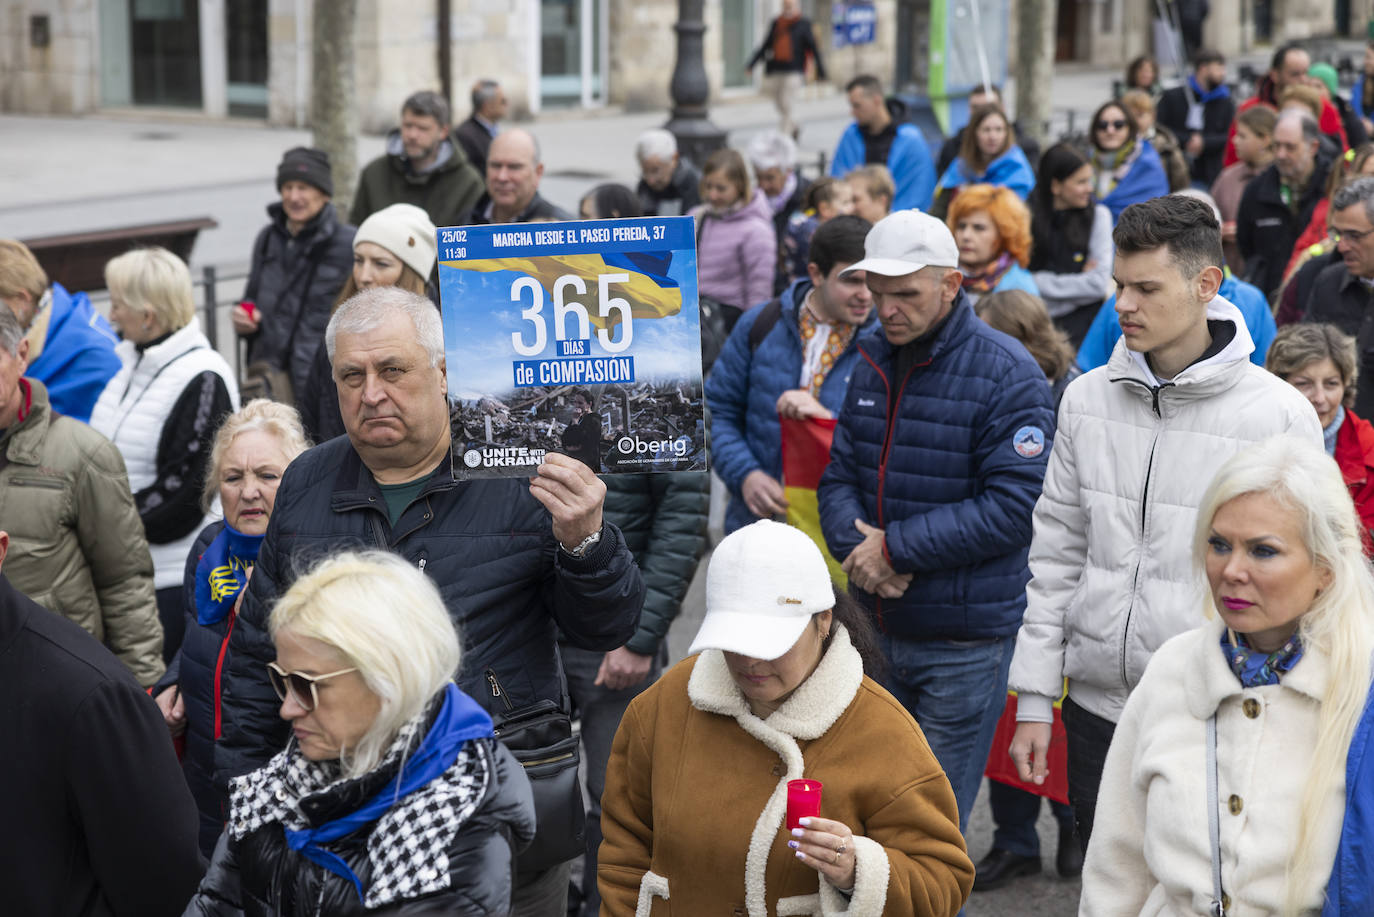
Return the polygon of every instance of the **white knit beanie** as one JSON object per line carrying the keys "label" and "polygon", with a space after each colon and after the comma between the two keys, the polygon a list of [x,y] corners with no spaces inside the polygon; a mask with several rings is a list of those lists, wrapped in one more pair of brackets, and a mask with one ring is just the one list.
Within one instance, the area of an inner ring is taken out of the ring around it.
{"label": "white knit beanie", "polygon": [[353,243],[355,251],[360,243],[371,242],[387,250],[411,268],[423,279],[429,279],[437,257],[437,245],[436,228],[424,210],[414,205],[399,203],[387,207],[366,218],[358,228]]}

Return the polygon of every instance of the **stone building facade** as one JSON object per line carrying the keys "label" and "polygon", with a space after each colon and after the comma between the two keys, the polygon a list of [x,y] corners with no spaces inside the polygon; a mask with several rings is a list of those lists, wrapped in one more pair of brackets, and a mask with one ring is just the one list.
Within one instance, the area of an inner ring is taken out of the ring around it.
{"label": "stone building facade", "polygon": [[[278,125],[304,126],[308,121],[314,0],[0,0],[0,111],[69,114],[128,109],[212,117],[250,117]],[[498,77],[505,86],[516,117],[567,107],[621,106],[629,110],[665,110],[675,56],[676,0],[359,0],[356,46],[360,120],[365,130],[382,131],[395,123],[400,102],[411,90],[440,87],[439,10],[448,9],[450,80],[456,118],[467,116],[467,87],[479,77]],[[924,93],[923,77],[930,69],[931,23],[966,15],[973,2],[998,13],[989,26],[1009,32],[1017,0],[871,0],[877,24],[874,43],[834,49],[831,0],[802,0],[803,12],[813,20],[834,85],[862,72],[873,72],[895,87]],[[1360,33],[1374,0],[1213,0],[1206,40],[1228,53],[1251,50],[1266,24],[1274,41],[1332,33],[1335,28],[1334,4],[1344,4],[1347,26]],[[1057,56],[1061,59],[1115,66],[1152,48],[1153,0],[1060,0]],[[780,5],[779,0],[705,0],[705,64],[714,99],[757,92],[761,75],[742,68]]]}

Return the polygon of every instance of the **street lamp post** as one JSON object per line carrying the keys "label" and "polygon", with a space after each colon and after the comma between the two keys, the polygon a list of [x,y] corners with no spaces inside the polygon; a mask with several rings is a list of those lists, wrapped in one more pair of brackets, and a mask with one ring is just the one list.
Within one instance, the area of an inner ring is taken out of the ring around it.
{"label": "street lamp post", "polygon": [[678,0],[679,17],[675,27],[677,34],[677,59],[670,85],[673,106],[671,119],[665,126],[677,139],[680,154],[700,167],[711,153],[725,146],[725,133],[710,122],[708,115],[709,84],[703,61],[703,44],[706,27],[703,18],[703,0]]}

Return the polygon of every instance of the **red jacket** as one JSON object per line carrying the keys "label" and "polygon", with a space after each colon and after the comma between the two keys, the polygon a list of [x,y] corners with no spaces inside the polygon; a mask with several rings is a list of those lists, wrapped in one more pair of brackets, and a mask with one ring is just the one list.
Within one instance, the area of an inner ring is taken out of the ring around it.
{"label": "red jacket", "polygon": [[1334,456],[1353,499],[1364,529],[1365,552],[1370,555],[1374,542],[1374,490],[1374,443],[1374,426],[1347,409],[1345,419],[1337,433]]}
{"label": "red jacket", "polygon": [[[1329,99],[1324,99],[1322,113],[1319,123],[1321,133],[1328,135],[1339,143],[1342,153],[1350,147],[1346,136],[1340,114]],[[1242,103],[1237,110],[1237,115],[1260,104],[1276,107],[1273,99],[1265,94],[1265,84],[1262,84],[1260,93]],[[1228,166],[1240,160],[1235,150],[1234,139],[1237,121],[1233,120],[1228,132],[1228,137],[1223,164]]]}

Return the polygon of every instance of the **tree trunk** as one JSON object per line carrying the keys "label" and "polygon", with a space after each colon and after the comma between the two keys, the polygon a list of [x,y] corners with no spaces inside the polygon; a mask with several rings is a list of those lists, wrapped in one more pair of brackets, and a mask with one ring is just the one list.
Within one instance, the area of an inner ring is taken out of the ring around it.
{"label": "tree trunk", "polygon": [[1015,74],[1016,86],[1016,112],[1018,120],[1030,135],[1044,147],[1048,144],[1052,114],[1052,93],[1056,14],[1057,6],[1054,0],[1020,0],[1017,4],[1018,28],[1018,50]]}
{"label": "tree trunk", "polygon": [[358,0],[313,0],[313,49],[311,117],[314,146],[327,152],[331,159],[334,190],[333,200],[342,222],[346,220],[357,178],[356,138],[359,130],[358,109],[356,96],[354,39]]}

